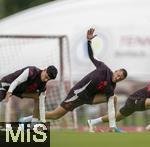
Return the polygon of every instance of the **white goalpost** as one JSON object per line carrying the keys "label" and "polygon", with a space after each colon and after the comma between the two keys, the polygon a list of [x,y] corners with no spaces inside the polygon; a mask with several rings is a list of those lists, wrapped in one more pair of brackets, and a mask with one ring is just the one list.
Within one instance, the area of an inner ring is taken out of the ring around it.
{"label": "white goalpost", "polygon": [[[48,82],[47,87],[45,106],[46,111],[50,111],[57,107],[60,103],[66,96],[72,85],[71,76],[71,67],[69,47],[69,42],[67,36],[63,35],[58,36],[46,35],[0,35],[0,80],[4,76],[9,74],[17,70],[27,66],[36,66],[39,68],[43,69],[49,66],[49,65],[53,65],[57,67],[58,71],[58,75],[56,79]],[[20,99],[14,96],[7,105],[7,109],[5,109],[6,105],[3,101],[0,104],[0,121],[17,121],[19,117],[25,116],[31,114],[33,110],[33,101],[28,99]],[[51,128],[72,128],[77,125],[74,123],[76,118],[75,113],[68,113],[66,116],[59,120],[51,121]]]}

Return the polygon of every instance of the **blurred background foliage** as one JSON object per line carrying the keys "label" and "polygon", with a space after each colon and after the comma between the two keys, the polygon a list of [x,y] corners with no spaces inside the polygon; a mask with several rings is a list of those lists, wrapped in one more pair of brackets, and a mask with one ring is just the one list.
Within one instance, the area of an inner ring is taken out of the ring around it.
{"label": "blurred background foliage", "polygon": [[26,9],[42,4],[52,1],[55,1],[53,0],[0,0],[0,19],[1,19],[10,15]]}

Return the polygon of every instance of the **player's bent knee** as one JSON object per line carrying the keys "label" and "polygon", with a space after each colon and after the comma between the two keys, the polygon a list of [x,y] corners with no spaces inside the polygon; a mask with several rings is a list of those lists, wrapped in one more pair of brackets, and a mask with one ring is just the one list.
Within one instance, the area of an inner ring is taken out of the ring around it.
{"label": "player's bent knee", "polygon": [[66,110],[65,112],[63,111],[59,112],[54,113],[53,118],[56,120],[64,116],[67,112]]}
{"label": "player's bent knee", "polygon": [[150,109],[150,98],[147,98],[145,102],[145,107],[146,109]]}
{"label": "player's bent knee", "polygon": [[116,120],[117,122],[125,118],[127,116],[125,116],[119,112],[118,111],[116,118]]}
{"label": "player's bent knee", "polygon": [[51,112],[53,113],[49,113],[46,118],[47,119],[49,119],[56,120],[62,117],[63,115],[58,114]]}

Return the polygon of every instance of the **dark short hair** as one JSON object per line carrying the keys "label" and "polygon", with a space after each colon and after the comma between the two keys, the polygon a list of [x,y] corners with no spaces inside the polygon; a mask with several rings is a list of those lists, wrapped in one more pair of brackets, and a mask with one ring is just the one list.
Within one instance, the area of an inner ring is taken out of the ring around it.
{"label": "dark short hair", "polygon": [[128,74],[126,70],[127,69],[122,68],[121,70],[123,71],[124,78],[126,78]]}
{"label": "dark short hair", "polygon": [[52,65],[48,67],[46,71],[47,71],[48,76],[52,79],[55,79],[57,75],[58,72],[56,67]]}

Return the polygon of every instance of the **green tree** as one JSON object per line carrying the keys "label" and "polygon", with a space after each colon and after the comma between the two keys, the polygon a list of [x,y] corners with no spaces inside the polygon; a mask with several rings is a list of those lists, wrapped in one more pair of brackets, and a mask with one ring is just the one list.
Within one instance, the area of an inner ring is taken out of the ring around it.
{"label": "green tree", "polygon": [[0,18],[2,18],[10,15],[23,10],[39,5],[45,3],[52,1],[54,0],[0,0]]}
{"label": "green tree", "polygon": [[2,18],[5,14],[5,13],[4,0],[0,0],[0,18]]}

